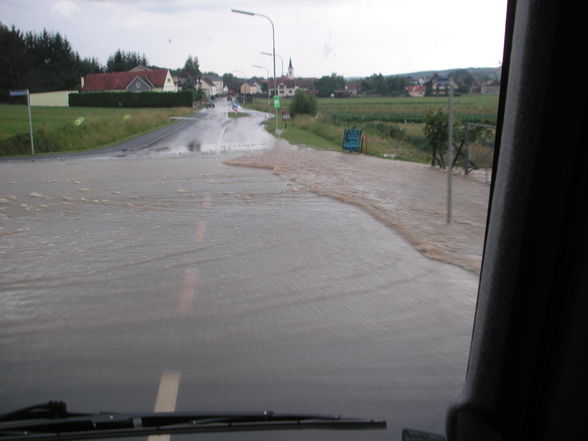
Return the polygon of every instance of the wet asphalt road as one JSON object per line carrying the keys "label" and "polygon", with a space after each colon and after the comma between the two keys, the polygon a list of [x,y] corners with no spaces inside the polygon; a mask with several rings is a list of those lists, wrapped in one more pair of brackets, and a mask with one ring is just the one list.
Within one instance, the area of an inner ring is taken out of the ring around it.
{"label": "wet asphalt road", "polygon": [[241,152],[273,146],[273,139],[258,126],[264,115],[228,120],[224,101],[172,135],[140,151],[56,161],[0,163],[0,303],[0,412],[52,399],[66,400],[73,411],[149,411],[174,406],[178,410],[264,410],[327,413],[388,419],[388,431],[340,433],[318,432],[206,435],[201,439],[323,439],[398,440],[403,426],[441,432],[445,409],[464,378],[478,278],[465,270],[424,258],[399,236],[357,208],[316,195],[265,170],[226,166],[223,161]]}

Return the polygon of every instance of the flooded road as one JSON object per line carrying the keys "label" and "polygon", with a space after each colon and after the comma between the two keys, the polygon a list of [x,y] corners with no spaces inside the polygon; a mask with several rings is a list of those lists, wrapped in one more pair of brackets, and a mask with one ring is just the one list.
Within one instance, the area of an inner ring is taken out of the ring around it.
{"label": "flooded road", "polygon": [[64,161],[0,163],[0,394],[0,413],[29,404],[58,399],[67,401],[71,410],[152,411],[165,389],[176,391],[172,401],[176,410],[264,410],[327,413],[388,419],[388,431],[214,435],[219,439],[278,439],[398,440],[403,427],[443,432],[445,408],[464,380],[478,278],[472,272],[424,257],[399,235],[359,208],[308,192],[302,185],[282,179],[267,170],[230,166],[223,163],[244,151],[273,147],[274,140],[260,127],[264,114],[228,120],[224,101],[215,109],[205,110],[189,128],[126,157],[70,158]]}

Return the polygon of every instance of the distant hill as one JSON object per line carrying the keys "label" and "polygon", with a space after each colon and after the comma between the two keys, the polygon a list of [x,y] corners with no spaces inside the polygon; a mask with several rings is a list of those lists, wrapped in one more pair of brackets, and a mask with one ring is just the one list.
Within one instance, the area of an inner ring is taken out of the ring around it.
{"label": "distant hill", "polygon": [[[486,79],[499,80],[501,73],[501,67],[470,67],[468,68],[457,68],[441,70],[436,70],[413,72],[409,73],[393,74],[383,75],[386,77],[410,77],[415,79],[422,78],[429,78],[435,74],[442,76],[446,76],[450,73],[459,70],[466,70],[471,74],[475,81]],[[362,79],[366,77],[350,77],[345,80],[352,81]]]}

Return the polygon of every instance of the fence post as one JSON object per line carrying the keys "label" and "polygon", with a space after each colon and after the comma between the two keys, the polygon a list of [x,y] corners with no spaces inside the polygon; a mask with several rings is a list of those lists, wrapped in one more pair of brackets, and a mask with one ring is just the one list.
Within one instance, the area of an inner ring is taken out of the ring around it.
{"label": "fence post", "polygon": [[31,100],[30,93],[29,89],[26,90],[27,102],[28,112],[29,126],[29,130],[31,147],[32,155],[35,155],[34,145],[33,132],[32,120],[31,107]]}
{"label": "fence post", "polygon": [[468,175],[467,174],[471,171],[470,168],[470,149],[468,135],[468,124],[466,121],[464,124],[464,141],[465,153],[464,174]]}

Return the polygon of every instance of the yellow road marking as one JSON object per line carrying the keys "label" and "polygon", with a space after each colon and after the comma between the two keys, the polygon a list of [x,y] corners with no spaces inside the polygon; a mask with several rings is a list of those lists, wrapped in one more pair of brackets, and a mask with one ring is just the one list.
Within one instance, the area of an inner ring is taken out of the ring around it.
{"label": "yellow road marking", "polygon": [[207,223],[206,221],[199,221],[197,224],[196,232],[195,237],[196,242],[202,242],[204,239]]}
{"label": "yellow road marking", "polygon": [[178,312],[183,315],[190,314],[193,308],[193,303],[196,292],[198,280],[198,268],[188,268],[185,272],[181,291],[178,306]]}
{"label": "yellow road marking", "polygon": [[[174,371],[166,371],[162,376],[160,382],[154,410],[156,412],[171,412],[175,411],[176,403],[179,388],[180,376],[181,378],[180,372]],[[152,435],[148,437],[148,441],[169,441],[170,437],[169,435]]]}
{"label": "yellow road marking", "polygon": [[211,196],[209,193],[205,195],[202,202],[202,207],[205,208],[209,208],[211,200]]}

